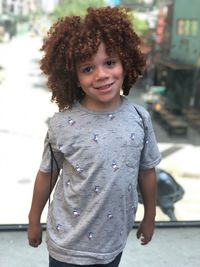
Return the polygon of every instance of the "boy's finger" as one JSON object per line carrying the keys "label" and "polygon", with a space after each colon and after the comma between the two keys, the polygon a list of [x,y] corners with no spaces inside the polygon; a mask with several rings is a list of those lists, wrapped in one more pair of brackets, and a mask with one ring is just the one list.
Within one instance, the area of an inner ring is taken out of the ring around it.
{"label": "boy's finger", "polygon": [[29,240],[29,245],[33,247],[38,247],[40,245],[41,241],[39,240],[31,240],[30,242]]}
{"label": "boy's finger", "polygon": [[137,238],[138,240],[142,234],[140,230],[138,230],[136,234]]}

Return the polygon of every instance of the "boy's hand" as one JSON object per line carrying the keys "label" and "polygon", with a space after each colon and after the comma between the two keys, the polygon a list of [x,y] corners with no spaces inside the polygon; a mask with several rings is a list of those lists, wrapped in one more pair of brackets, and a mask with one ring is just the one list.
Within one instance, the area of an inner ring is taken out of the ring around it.
{"label": "boy's hand", "polygon": [[155,222],[153,221],[148,221],[144,219],[143,219],[138,229],[137,234],[136,234],[138,239],[141,239],[141,245],[145,245],[149,243],[151,241],[153,234],[154,230],[154,226]]}
{"label": "boy's hand", "polygon": [[37,247],[41,244],[42,240],[42,228],[40,223],[37,224],[29,223],[28,230],[28,235],[29,245],[33,247]]}

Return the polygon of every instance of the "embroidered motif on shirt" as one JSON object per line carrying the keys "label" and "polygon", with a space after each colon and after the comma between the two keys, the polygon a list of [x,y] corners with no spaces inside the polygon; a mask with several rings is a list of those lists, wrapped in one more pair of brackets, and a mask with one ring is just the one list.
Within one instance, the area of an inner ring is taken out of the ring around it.
{"label": "embroidered motif on shirt", "polygon": [[80,214],[75,208],[73,211],[74,217],[79,217],[80,215]]}
{"label": "embroidered motif on shirt", "polygon": [[91,231],[88,235],[88,239],[91,240],[93,237],[93,233]]}
{"label": "embroidered motif on shirt", "polygon": [[135,138],[135,134],[133,133],[131,133],[131,140],[133,140],[134,142]]}
{"label": "embroidered motif on shirt", "polygon": [[76,170],[79,174],[80,173],[84,170],[77,164],[76,165]]}
{"label": "embroidered motif on shirt", "polygon": [[112,120],[116,117],[112,114],[108,114],[107,117],[108,115],[109,120]]}
{"label": "embroidered motif on shirt", "polygon": [[68,186],[70,185],[70,181],[69,179],[66,183],[67,187]]}
{"label": "embroidered motif on shirt", "polygon": [[62,151],[63,145],[62,144],[58,146],[58,148],[61,152]]}
{"label": "embroidered motif on shirt", "polygon": [[94,191],[97,195],[100,191],[100,187],[99,186],[95,186]]}
{"label": "embroidered motif on shirt", "polygon": [[70,117],[68,117],[68,123],[71,127],[72,126],[75,124],[75,121]]}
{"label": "embroidered motif on shirt", "polygon": [[60,224],[58,224],[56,225],[56,229],[59,233],[61,231],[62,227],[62,225]]}
{"label": "embroidered motif on shirt", "polygon": [[107,215],[108,220],[109,219],[112,219],[113,217],[113,215],[110,211]]}
{"label": "embroidered motif on shirt", "polygon": [[121,236],[123,234],[123,230],[121,226],[120,233]]}
{"label": "embroidered motif on shirt", "polygon": [[113,161],[112,166],[113,170],[116,171],[119,169],[119,168],[116,163],[117,162]]}
{"label": "embroidered motif on shirt", "polygon": [[97,143],[98,143],[98,134],[94,134],[93,137],[93,141]]}
{"label": "embroidered motif on shirt", "polygon": [[135,213],[136,213],[136,209],[134,205],[132,205],[131,208],[134,212]]}
{"label": "embroidered motif on shirt", "polygon": [[129,184],[128,189],[129,193],[132,189],[132,184]]}

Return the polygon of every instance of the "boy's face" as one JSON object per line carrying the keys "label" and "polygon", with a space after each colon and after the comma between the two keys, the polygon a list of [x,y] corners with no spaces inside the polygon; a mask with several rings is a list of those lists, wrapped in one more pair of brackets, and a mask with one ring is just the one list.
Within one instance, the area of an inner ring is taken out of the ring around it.
{"label": "boy's face", "polygon": [[77,65],[77,76],[81,87],[85,94],[82,104],[87,108],[96,111],[102,111],[111,110],[119,106],[121,102],[120,93],[122,86],[124,78],[124,72],[122,64],[118,56],[114,55],[110,56],[106,54],[105,47],[104,43],[100,43],[99,47],[96,54],[90,59],[85,62],[79,62]]}

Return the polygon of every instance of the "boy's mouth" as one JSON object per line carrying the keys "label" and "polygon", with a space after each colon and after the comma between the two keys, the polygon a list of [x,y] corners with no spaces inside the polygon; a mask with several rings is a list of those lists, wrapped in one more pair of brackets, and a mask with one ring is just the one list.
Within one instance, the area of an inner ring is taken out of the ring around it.
{"label": "boy's mouth", "polygon": [[96,87],[95,88],[95,89],[100,90],[105,90],[110,88],[114,83],[115,82],[108,84]]}

